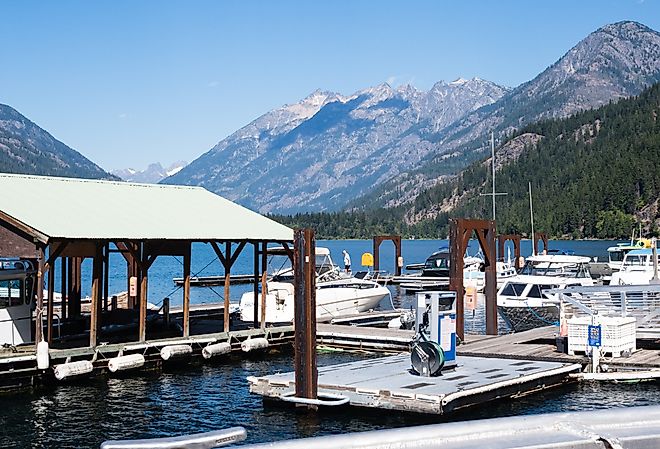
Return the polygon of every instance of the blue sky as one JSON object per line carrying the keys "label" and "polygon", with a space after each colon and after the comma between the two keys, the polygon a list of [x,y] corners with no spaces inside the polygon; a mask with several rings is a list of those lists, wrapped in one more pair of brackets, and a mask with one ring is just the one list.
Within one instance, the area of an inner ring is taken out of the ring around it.
{"label": "blue sky", "polygon": [[435,81],[478,76],[511,87],[530,79],[560,57],[586,35],[605,24],[623,20],[635,20],[660,31],[660,0],[542,1],[368,1],[364,0],[300,1],[66,1],[48,2],[0,0],[0,60],[0,103],[9,104],[68,145],[108,170],[127,167],[143,168],[150,162],[170,163],[180,159],[192,161],[228,135],[274,107],[296,102],[318,88],[346,94],[387,81],[394,85],[408,83],[427,90]]}

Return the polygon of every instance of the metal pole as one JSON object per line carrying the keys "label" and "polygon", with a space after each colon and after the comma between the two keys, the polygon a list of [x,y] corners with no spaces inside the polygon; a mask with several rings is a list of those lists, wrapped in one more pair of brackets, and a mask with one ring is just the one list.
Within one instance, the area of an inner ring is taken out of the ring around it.
{"label": "metal pole", "polygon": [[491,143],[492,165],[492,220],[495,221],[496,217],[496,202],[495,198],[496,196],[495,173],[495,153],[494,138],[494,134],[491,130]]}
{"label": "metal pole", "polygon": [[532,201],[532,195],[531,180],[528,185],[529,185],[529,190],[530,212],[531,229],[532,249],[532,255],[536,255],[536,238],[534,232],[533,208]]}
{"label": "metal pole", "polygon": [[295,362],[295,381],[296,397],[316,399],[318,388],[318,376],[316,356],[316,293],[315,282],[316,278],[315,265],[315,246],[314,231],[310,229],[297,229],[294,233],[294,288]]}
{"label": "metal pole", "polygon": [[660,280],[658,276],[658,261],[657,242],[655,237],[653,238],[652,239],[652,251],[653,273],[654,273],[652,278],[649,283],[652,284],[660,284]]}

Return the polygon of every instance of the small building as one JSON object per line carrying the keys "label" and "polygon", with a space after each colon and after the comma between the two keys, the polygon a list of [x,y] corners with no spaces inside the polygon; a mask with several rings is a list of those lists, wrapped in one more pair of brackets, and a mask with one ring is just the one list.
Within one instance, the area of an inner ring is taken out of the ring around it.
{"label": "small building", "polygon": [[[60,320],[81,320],[89,334],[89,346],[96,347],[108,302],[108,269],[110,252],[120,252],[126,262],[127,308],[140,318],[135,340],[146,341],[147,302],[149,269],[157,257],[167,255],[183,257],[183,336],[189,335],[190,271],[192,244],[198,242],[211,245],[228,277],[234,262],[246,245],[254,245],[255,291],[256,299],[261,256],[261,271],[265,270],[266,245],[271,242],[286,246],[294,240],[292,229],[199,187],[179,186],[8,174],[0,174],[0,257],[27,257],[34,261],[33,274],[37,285],[28,296],[27,302],[35,312],[29,312],[29,321],[35,321],[32,340],[38,342],[43,338],[52,343],[55,295],[55,276],[61,276]],[[81,264],[84,259],[92,259],[91,303],[87,312],[81,309]],[[8,317],[12,305],[10,300],[0,304]],[[224,314],[227,319],[229,297],[225,295]],[[229,323],[225,318],[225,331]]]}

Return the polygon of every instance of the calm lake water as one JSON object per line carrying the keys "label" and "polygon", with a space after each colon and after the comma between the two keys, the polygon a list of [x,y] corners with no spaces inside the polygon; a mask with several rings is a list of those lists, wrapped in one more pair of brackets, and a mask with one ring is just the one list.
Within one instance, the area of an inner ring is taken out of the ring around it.
{"label": "calm lake water", "polygon": [[[458,420],[563,411],[658,404],[660,400],[660,383],[649,383],[608,385],[587,383],[568,386],[519,399],[497,402],[447,417],[433,417],[394,413],[380,413],[369,410],[313,413],[307,413],[274,407],[264,407],[260,398],[247,393],[246,377],[292,370],[292,354],[279,352],[265,359],[232,357],[219,363],[177,367],[164,372],[123,379],[96,379],[83,384],[63,385],[37,393],[23,393],[0,397],[0,447],[97,447],[106,439],[158,437],[219,429],[240,425],[247,428],[249,443]],[[165,295],[180,301],[180,292],[176,292],[171,277],[181,276],[181,264],[170,257],[157,260],[150,272],[150,302],[158,303]],[[334,261],[340,261],[342,248],[348,250],[357,269],[362,252],[371,251],[371,241],[318,241],[317,245],[330,248]],[[447,241],[412,240],[403,243],[404,263],[420,262]],[[603,258],[612,242],[581,241],[577,242],[551,242],[551,248],[573,249],[578,254]],[[373,356],[344,353],[319,354],[319,364],[324,365]],[[193,272],[202,269],[213,257],[212,251],[201,245],[193,250]],[[386,243],[381,248],[382,268],[392,270],[394,265],[392,244]],[[205,289],[193,289],[194,302],[208,302],[221,300],[218,295]],[[236,273],[249,272],[252,262],[250,251],[237,261]],[[222,273],[216,261],[199,274],[208,275]],[[125,279],[113,279],[110,291],[124,290]],[[119,262],[112,272],[124,277],[124,268]],[[523,255],[530,254],[531,246],[527,240],[523,245]],[[478,314],[475,330],[483,329],[483,319]],[[395,302],[404,302],[405,298],[395,298]],[[466,328],[470,331],[470,322],[466,319]]]}

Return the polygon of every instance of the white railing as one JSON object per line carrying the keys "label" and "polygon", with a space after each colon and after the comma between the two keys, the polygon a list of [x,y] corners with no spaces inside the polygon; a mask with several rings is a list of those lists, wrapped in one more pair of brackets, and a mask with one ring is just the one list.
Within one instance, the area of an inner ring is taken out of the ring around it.
{"label": "white railing", "polygon": [[660,334],[660,285],[616,285],[610,286],[572,287],[564,289],[554,289],[549,292],[558,294],[560,301],[560,315],[562,319],[595,315],[613,317],[635,317],[638,334]]}

